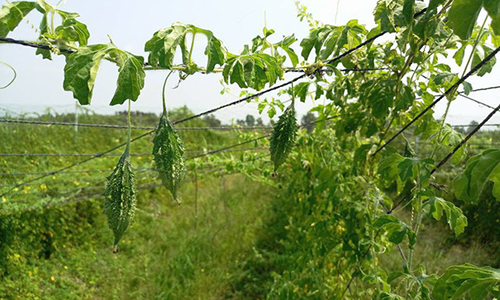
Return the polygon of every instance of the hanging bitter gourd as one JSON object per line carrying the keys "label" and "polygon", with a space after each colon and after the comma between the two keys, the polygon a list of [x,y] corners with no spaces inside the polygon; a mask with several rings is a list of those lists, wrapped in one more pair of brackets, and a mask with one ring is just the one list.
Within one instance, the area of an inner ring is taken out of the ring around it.
{"label": "hanging bitter gourd", "polygon": [[116,247],[125,232],[133,220],[136,204],[136,197],[135,180],[131,165],[129,151],[129,145],[123,153],[111,175],[107,179],[107,183],[104,196],[105,196],[104,211],[107,217],[109,227],[112,229],[114,236],[114,246]]}
{"label": "hanging bitter gourd", "polygon": [[131,165],[130,154],[131,127],[130,112],[130,101],[129,99],[128,118],[128,125],[127,142],[125,150],[112,173],[108,178],[104,195],[105,199],[104,206],[104,211],[108,220],[108,224],[114,235],[114,252],[118,251],[117,245],[124,233],[130,225],[132,223],[136,207],[136,196],[135,179]]}
{"label": "hanging bitter gourd", "polygon": [[154,159],[159,176],[162,181],[164,186],[171,192],[174,200],[180,205],[177,195],[177,191],[184,177],[185,171],[185,162],[184,147],[182,142],[176,131],[174,129],[166,114],[165,110],[160,119],[153,142],[153,151]]}
{"label": "hanging bitter gourd", "polygon": [[271,159],[274,164],[274,172],[276,172],[280,165],[283,164],[286,159],[291,151],[294,145],[298,128],[296,118],[296,113],[293,100],[292,103],[279,118],[278,122],[274,125],[270,140],[270,147]]}

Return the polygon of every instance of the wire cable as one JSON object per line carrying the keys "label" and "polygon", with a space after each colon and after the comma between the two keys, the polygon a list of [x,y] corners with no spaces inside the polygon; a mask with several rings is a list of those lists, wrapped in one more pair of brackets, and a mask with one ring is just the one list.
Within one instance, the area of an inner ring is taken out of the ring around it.
{"label": "wire cable", "polygon": [[446,95],[455,90],[469,77],[475,73],[485,64],[493,58],[494,58],[496,54],[500,51],[500,47],[498,47],[487,56],[480,62],[471,69],[467,74],[462,77],[452,86],[448,89],[439,97],[435,100],[421,112],[402,128],[372,154],[370,155],[373,157],[383,149],[397,137],[407,129],[439,102],[443,99]]}
{"label": "wire cable", "polygon": [[[229,107],[254,98],[285,87],[299,80],[314,74],[319,69],[317,69],[310,74],[305,73],[293,79],[279,85],[271,87],[260,92],[247,96],[243,98],[215,108],[181,120],[173,123],[173,125],[179,124],[187,121],[207,115],[224,108]],[[126,145],[128,143],[122,143],[99,154],[69,165],[67,166],[53,171],[49,174],[43,175],[38,177],[16,185],[10,190],[0,195],[0,198],[10,193],[14,188],[23,186],[28,183],[42,179],[46,177],[82,164],[105,155]],[[355,47],[354,47],[332,59],[327,62],[329,64],[339,60],[359,49],[371,43],[388,32],[385,31],[378,34]],[[147,136],[154,132],[154,130],[150,130],[130,140],[131,143]]]}
{"label": "wire cable", "polygon": [[[0,153],[0,157],[83,157],[90,156],[90,157],[98,155],[100,153]],[[212,150],[202,149],[197,150],[185,150],[185,153],[190,154],[205,153],[209,153],[214,151],[218,151],[218,149]],[[135,157],[150,156],[154,155],[149,152],[141,152],[139,153],[132,153],[129,155]],[[225,152],[256,150],[257,148],[244,148],[242,149],[238,149]],[[107,154],[102,156],[113,157],[120,156],[123,154],[117,153],[112,154]],[[230,146],[228,149],[232,148],[237,146]],[[0,173],[1,176],[4,173]],[[262,148],[258,148],[260,150]]]}
{"label": "wire cable", "polygon": [[[0,118],[0,123],[17,123],[35,125],[45,125],[52,126],[50,125],[63,126],[72,126],[97,128],[118,129],[128,129],[128,126],[124,125],[102,124],[81,123],[65,122],[45,121],[41,121],[21,119],[16,119]],[[245,130],[268,129],[273,129],[269,126],[243,126],[237,125],[235,126],[211,126],[189,127],[175,127],[175,129],[180,131],[187,130],[185,131],[192,130]],[[152,130],[156,129],[156,126],[131,126],[131,129],[137,129]]]}

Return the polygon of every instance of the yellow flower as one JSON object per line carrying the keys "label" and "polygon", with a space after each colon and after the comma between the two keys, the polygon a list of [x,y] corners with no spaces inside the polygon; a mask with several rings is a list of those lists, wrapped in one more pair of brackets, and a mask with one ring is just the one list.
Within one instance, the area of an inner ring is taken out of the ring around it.
{"label": "yellow flower", "polygon": [[4,197],[2,197],[2,202],[6,202],[8,200]]}
{"label": "yellow flower", "polygon": [[55,282],[55,280],[54,276],[51,276],[50,280],[54,282]]}
{"label": "yellow flower", "polygon": [[338,232],[342,233],[346,231],[346,230],[343,226],[339,225],[337,225],[337,232]]}
{"label": "yellow flower", "polygon": [[291,229],[290,228],[289,224],[288,226],[287,224],[284,228],[287,230]]}
{"label": "yellow flower", "polygon": [[44,184],[40,184],[40,188],[42,191],[46,191],[47,190],[47,186]]}

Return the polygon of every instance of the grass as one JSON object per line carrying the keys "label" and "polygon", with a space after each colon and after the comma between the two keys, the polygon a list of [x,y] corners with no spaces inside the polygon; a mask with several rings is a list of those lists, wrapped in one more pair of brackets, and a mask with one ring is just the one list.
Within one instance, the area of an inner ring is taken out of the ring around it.
{"label": "grass", "polygon": [[[221,191],[221,178],[209,178],[199,183],[198,214],[195,214],[194,183],[187,184],[180,193],[184,202],[182,206],[175,205],[166,199],[164,190],[153,189],[141,194],[135,221],[120,245],[120,252],[113,255],[111,245],[112,237],[103,216],[99,215],[93,225],[85,224],[74,242],[63,237],[54,237],[53,246],[55,250],[49,259],[36,259],[36,255],[25,259],[15,252],[11,255],[16,264],[15,270],[4,279],[0,289],[0,299],[222,299],[230,289],[234,280],[242,271],[240,261],[247,257],[255,245],[257,231],[261,228],[270,200],[262,191],[272,192],[267,187],[257,186],[249,191],[240,188],[251,183],[243,175],[225,177],[226,189]],[[101,205],[95,200],[90,205],[97,209]],[[76,209],[70,205],[64,209]]]}
{"label": "grass", "polygon": [[[146,188],[140,190],[135,221],[120,244],[120,253],[112,253],[112,234],[107,225],[102,209],[103,180],[109,171],[87,174],[58,174],[20,189],[1,202],[0,229],[0,299],[260,299],[265,298],[277,275],[284,270],[293,270],[296,257],[283,257],[283,240],[290,238],[288,213],[294,208],[285,197],[274,198],[282,192],[241,175],[226,175],[222,179],[219,172],[206,174],[196,182],[186,182],[180,192],[181,206],[175,205],[165,188]],[[73,127],[10,125],[0,126],[0,153],[98,153],[124,141],[125,131],[82,128],[75,143]],[[431,220],[426,222],[420,231],[414,257],[415,266],[425,262],[427,273],[441,272],[449,266],[466,262],[481,266],[491,264],[492,252],[479,242],[459,243],[445,224]],[[6,157],[0,159],[0,172],[28,172],[53,170],[82,159],[67,157],[22,158]],[[210,132],[182,132],[188,149],[204,147],[212,149],[228,145],[241,138],[230,132]],[[397,248],[379,256],[379,262],[391,271],[401,271],[403,263]],[[118,157],[104,157],[74,169],[77,170],[112,169]],[[4,192],[11,185],[34,177],[2,176],[0,192]],[[138,185],[158,184],[153,172],[137,171]],[[80,121],[90,123],[114,123],[118,118],[83,115]],[[133,157],[133,164],[136,169],[152,168],[151,157]],[[133,144],[133,152],[150,152],[150,137]],[[331,267],[325,263],[318,266],[318,274]],[[154,125],[155,120],[144,119],[144,125]],[[88,196],[84,190],[88,187],[96,188]],[[66,191],[71,191],[65,198],[58,196]],[[321,262],[324,258],[318,255],[314,260]],[[403,212],[402,219],[409,219],[409,215]],[[186,125],[203,126],[200,122]],[[66,200],[77,200],[66,205]],[[71,121],[61,117],[58,121]],[[133,136],[144,131],[134,131]],[[312,216],[303,216],[308,221]]]}

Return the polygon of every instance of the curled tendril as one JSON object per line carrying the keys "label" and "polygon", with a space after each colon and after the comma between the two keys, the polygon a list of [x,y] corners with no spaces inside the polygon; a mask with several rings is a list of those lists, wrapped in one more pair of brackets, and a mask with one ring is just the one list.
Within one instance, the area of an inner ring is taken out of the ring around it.
{"label": "curled tendril", "polygon": [[0,60],[0,63],[6,66],[12,70],[14,75],[12,79],[7,85],[0,87],[0,89],[5,89],[11,85],[16,79],[17,77],[17,73],[13,67],[7,63],[3,61]]}

